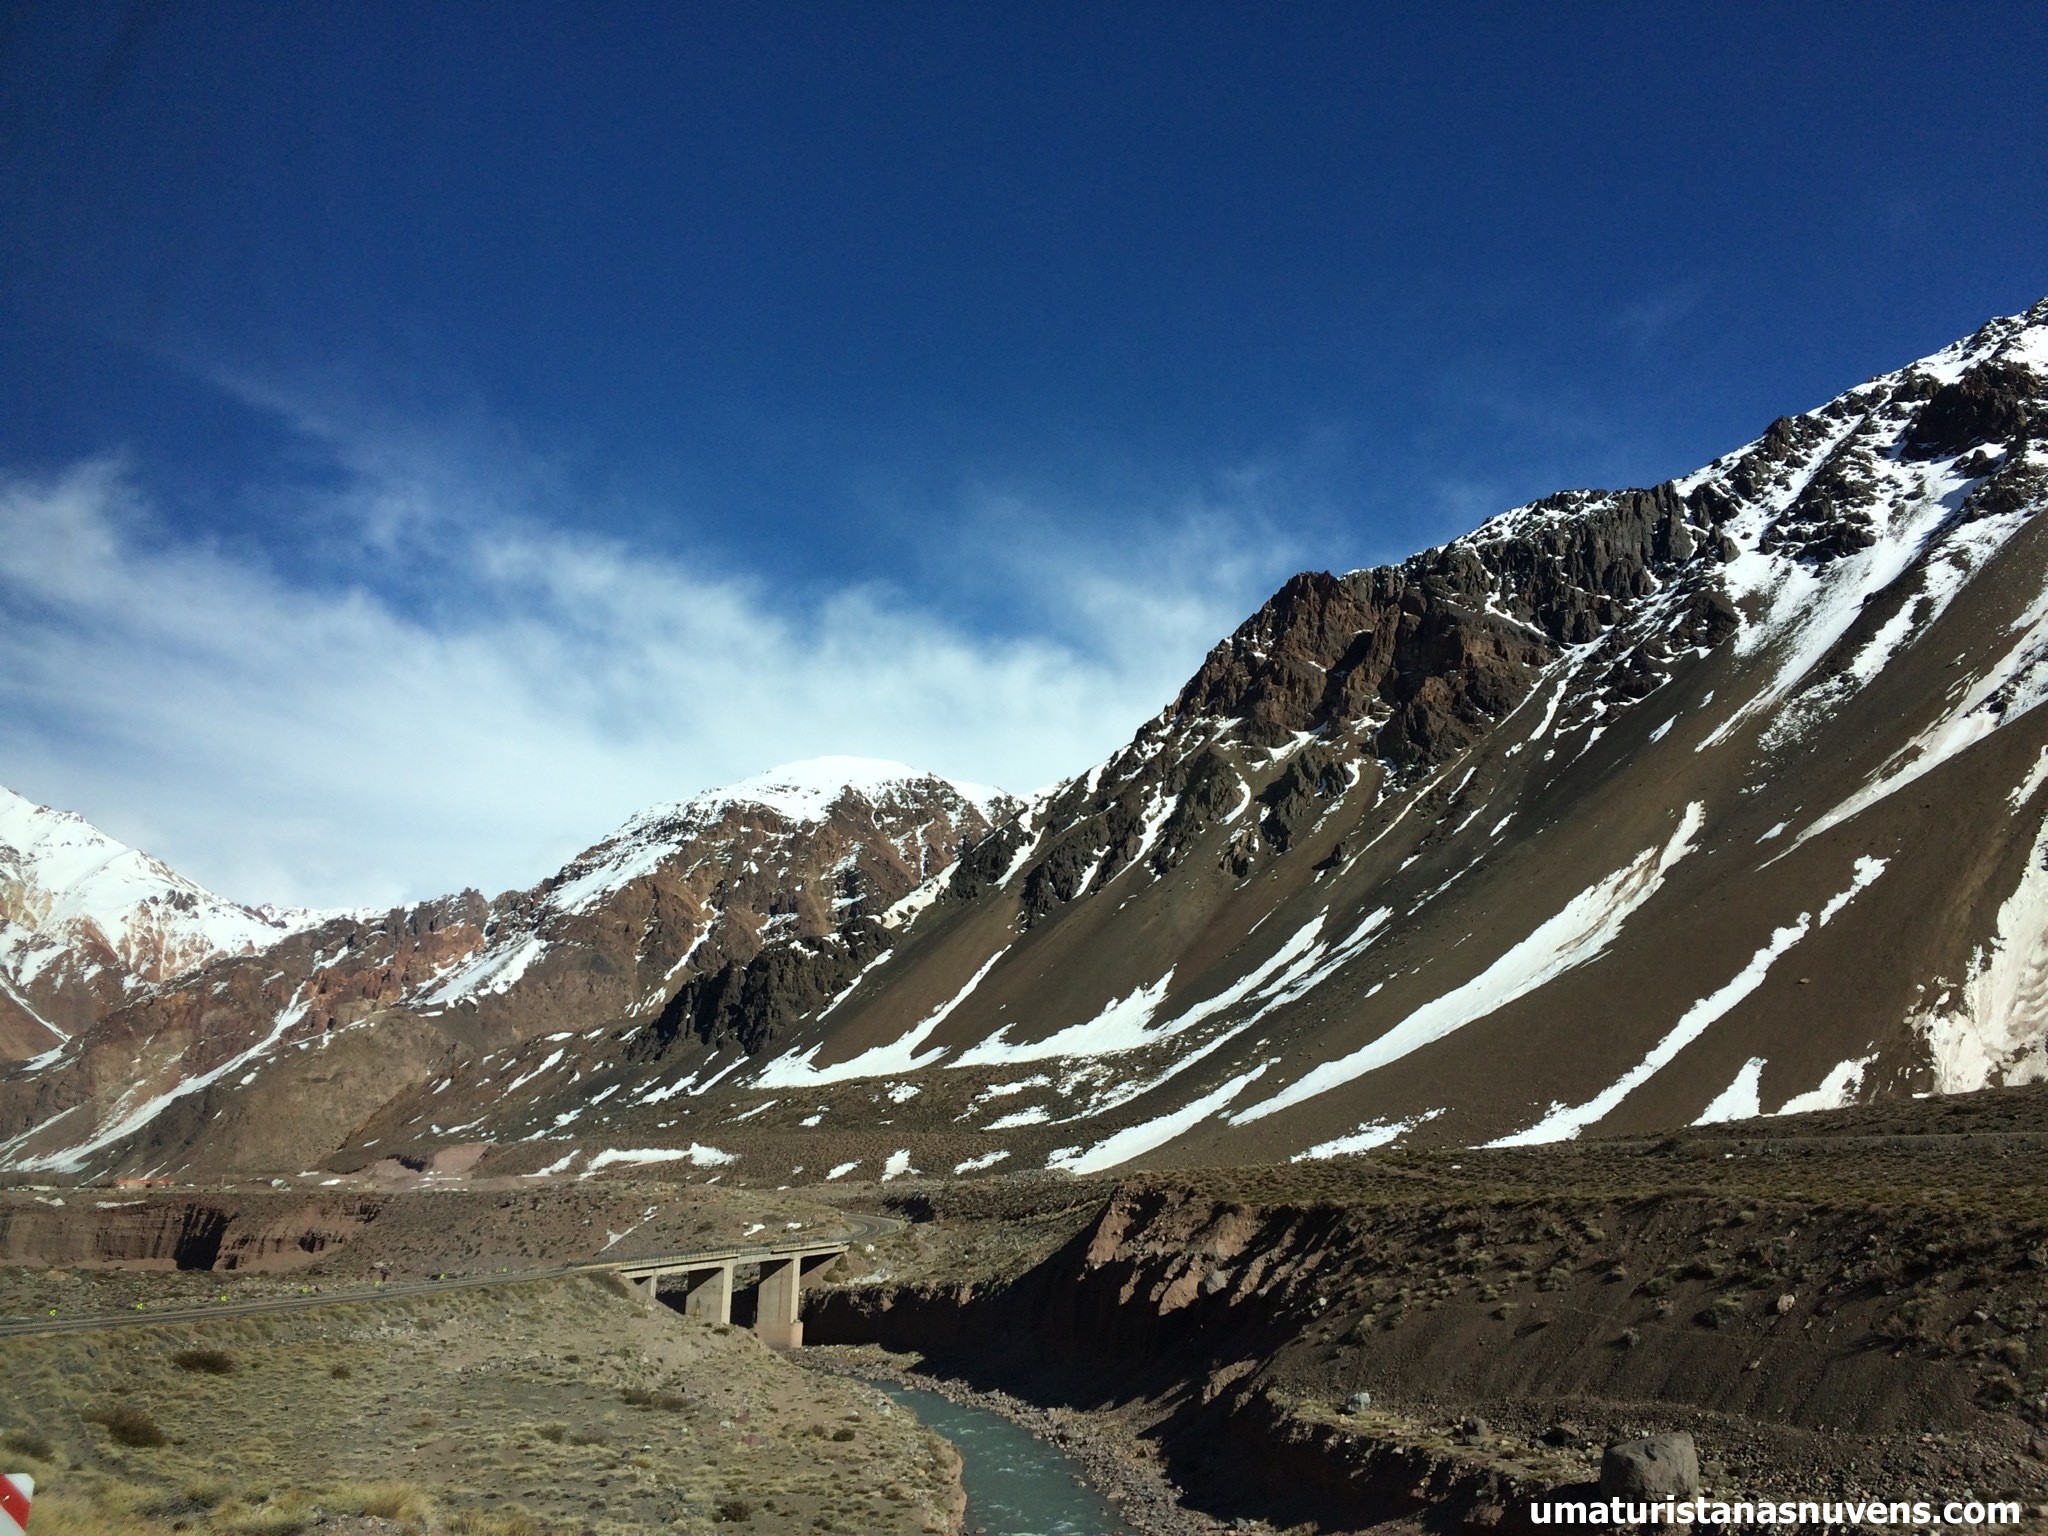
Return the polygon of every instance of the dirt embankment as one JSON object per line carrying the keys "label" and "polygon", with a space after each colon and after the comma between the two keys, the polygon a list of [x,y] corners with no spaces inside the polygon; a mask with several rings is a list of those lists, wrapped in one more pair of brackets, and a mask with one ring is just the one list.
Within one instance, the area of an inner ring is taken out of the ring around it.
{"label": "dirt embankment", "polygon": [[11,1265],[117,1265],[142,1269],[273,1272],[306,1268],[327,1250],[357,1234],[379,1214],[376,1200],[301,1201],[286,1209],[253,1209],[238,1202],[191,1199],[93,1200],[81,1193],[63,1207],[22,1201],[0,1203],[0,1263]]}
{"label": "dirt embankment", "polygon": [[[1326,1533],[1409,1517],[1486,1529],[1518,1523],[1527,1496],[1595,1477],[1604,1440],[1661,1429],[1689,1428],[1701,1442],[1709,1488],[1734,1493],[1969,1493],[2039,1502],[2048,1492],[2039,1424],[2048,1419],[2048,1231],[2039,1222],[1959,1217],[1933,1202],[1892,1207],[1797,1198],[1769,1200],[1704,1179],[1644,1194],[1437,1198],[1251,1203],[1160,1178],[1120,1185],[1063,1246],[1009,1273],[946,1273],[945,1252],[987,1246],[975,1223],[938,1220],[877,1257],[901,1276],[820,1292],[806,1310],[807,1339],[919,1353],[929,1371],[1113,1420],[1167,1467],[1193,1504],[1222,1516],[1317,1522]],[[1371,1393],[1369,1409],[1344,1411],[1357,1391]]]}
{"label": "dirt embankment", "polygon": [[565,1187],[439,1190],[408,1192],[247,1190],[204,1193],[72,1189],[59,1194],[0,1193],[0,1266],[66,1266],[364,1278],[377,1271],[396,1278],[554,1267],[599,1257],[677,1251],[764,1232],[839,1227],[834,1210],[799,1194],[725,1191],[665,1183],[592,1181]]}

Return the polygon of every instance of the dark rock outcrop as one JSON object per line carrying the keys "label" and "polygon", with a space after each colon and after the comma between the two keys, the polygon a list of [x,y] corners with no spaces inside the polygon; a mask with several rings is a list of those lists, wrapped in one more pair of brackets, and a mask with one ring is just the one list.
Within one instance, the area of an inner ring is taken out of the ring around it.
{"label": "dark rock outcrop", "polygon": [[1985,442],[2009,443],[2030,436],[2044,415],[2041,399],[2043,380],[2031,368],[2007,358],[1974,364],[1955,382],[1938,387],[1919,411],[1906,437],[1906,451],[1916,456],[1932,458],[1961,453]]}
{"label": "dark rock outcrop", "polygon": [[823,1007],[858,975],[860,969],[891,946],[888,931],[874,918],[860,918],[833,934],[807,942],[792,941],[765,947],[745,963],[728,962],[716,972],[692,979],[676,992],[653,1024],[637,1033],[628,1047],[629,1060],[650,1061],[663,1057],[685,1030],[711,1048],[734,1042],[749,1054],[763,1050],[798,1019]]}
{"label": "dark rock outcrop", "polygon": [[[1668,483],[1645,491],[1564,493],[1403,564],[1336,576],[1310,572],[1296,577],[1209,656],[1172,707],[1177,721],[1223,716],[1241,721],[1240,736],[1254,745],[1280,747],[1296,734],[1361,723],[1372,725],[1371,754],[1403,768],[1436,763],[1468,745],[1522,699],[1536,671],[1564,645],[1586,643],[1620,620],[1626,603],[1657,589],[1700,551],[1699,524],[1713,521],[1717,508],[1689,503]],[[1728,627],[1713,623],[1701,632],[1725,636]]]}
{"label": "dark rock outcrop", "polygon": [[1286,852],[1296,836],[1313,822],[1323,808],[1349,785],[1338,755],[1324,748],[1309,747],[1291,759],[1286,768],[1258,797],[1265,810],[1259,827],[1267,842],[1278,852]]}

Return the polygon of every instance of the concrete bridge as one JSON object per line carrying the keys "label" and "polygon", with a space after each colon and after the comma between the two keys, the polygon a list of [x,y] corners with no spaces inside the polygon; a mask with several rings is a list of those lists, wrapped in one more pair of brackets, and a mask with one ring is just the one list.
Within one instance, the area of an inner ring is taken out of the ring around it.
{"label": "concrete bridge", "polygon": [[892,1218],[856,1217],[850,1223],[859,1230],[844,1237],[804,1239],[620,1260],[604,1265],[633,1283],[642,1293],[647,1307],[653,1309],[666,1278],[682,1277],[684,1315],[713,1324],[730,1324],[736,1270],[743,1265],[760,1266],[754,1332],[771,1348],[789,1349],[801,1347],[800,1289],[803,1275],[845,1254],[856,1240],[893,1230],[902,1224]]}

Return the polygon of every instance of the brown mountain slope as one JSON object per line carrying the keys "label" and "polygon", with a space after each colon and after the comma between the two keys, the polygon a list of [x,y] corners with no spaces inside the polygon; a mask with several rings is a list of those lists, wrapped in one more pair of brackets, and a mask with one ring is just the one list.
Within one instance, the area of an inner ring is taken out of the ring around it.
{"label": "brown mountain slope", "polygon": [[2048,310],[2038,309],[1772,430],[1706,471],[1648,492],[1553,497],[1395,569],[1297,578],[1215,652],[1178,700],[1112,761],[975,850],[903,948],[816,1033],[754,1075],[756,1088],[821,1094],[881,1072],[1036,1084],[985,1102],[963,1125],[1011,1124],[924,1151],[898,1115],[915,1167],[1009,1151],[1012,1165],[1269,1159],[1411,1135],[1426,1140],[1536,1139],[2027,1078],[2041,1061],[2039,715],[2048,544],[2035,521],[2048,471],[2027,425],[2041,417]]}

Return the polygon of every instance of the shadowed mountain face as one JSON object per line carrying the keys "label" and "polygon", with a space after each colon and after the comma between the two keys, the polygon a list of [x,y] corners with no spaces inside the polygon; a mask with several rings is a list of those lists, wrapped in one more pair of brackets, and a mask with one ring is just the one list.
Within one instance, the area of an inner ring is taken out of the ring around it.
{"label": "shadowed mountain face", "polygon": [[903,780],[901,805],[851,791],[821,820],[791,820],[734,794],[718,811],[651,812],[534,891],[332,924],[156,987],[0,1085],[0,1133],[17,1168],[276,1167],[489,1140],[486,1166],[525,1173],[658,1158],[755,1179],[1327,1157],[1390,1142],[1535,1142],[2038,1078],[2048,1051],[2048,649],[2048,304],[1795,418],[1693,475],[1645,491],[1560,493],[1392,568],[1297,576],[1211,653],[1177,698],[1104,765],[1027,803],[974,801],[935,780]]}

